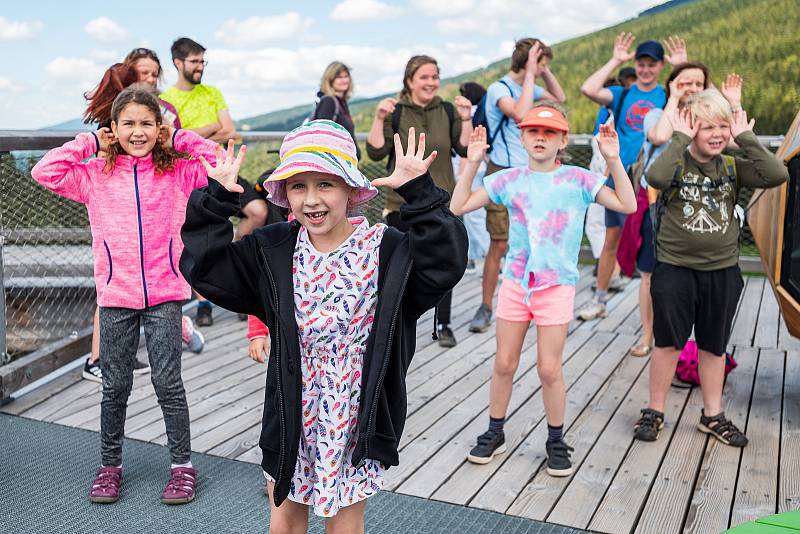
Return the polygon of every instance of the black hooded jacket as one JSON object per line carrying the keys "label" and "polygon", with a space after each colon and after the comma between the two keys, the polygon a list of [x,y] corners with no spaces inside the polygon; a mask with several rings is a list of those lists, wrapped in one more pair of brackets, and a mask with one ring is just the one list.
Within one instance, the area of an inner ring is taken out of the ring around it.
{"label": "black hooded jacket", "polygon": [[[238,194],[227,191],[214,180],[209,180],[209,186],[195,191],[190,196],[182,236],[185,247],[180,262],[180,269],[187,281],[208,300],[231,311],[255,315],[269,327],[271,342],[260,442],[263,455],[262,468],[276,480],[274,499],[277,506],[287,497],[298,454],[298,447],[302,431],[300,349],[293,294],[293,256],[300,226],[297,222],[273,224],[259,229],[237,242],[232,242],[233,230],[229,218],[239,210]],[[362,400],[359,410],[357,443],[352,459],[354,465],[362,464],[367,458],[376,460],[388,467],[398,464],[398,446],[405,423],[407,407],[405,377],[415,350],[417,320],[424,312],[433,307],[462,277],[466,267],[468,242],[465,227],[448,209],[448,194],[434,185],[428,173],[396,189],[406,202],[401,209],[401,216],[411,228],[407,234],[392,228],[386,228],[379,250],[378,298],[373,327],[368,338],[362,373]]]}

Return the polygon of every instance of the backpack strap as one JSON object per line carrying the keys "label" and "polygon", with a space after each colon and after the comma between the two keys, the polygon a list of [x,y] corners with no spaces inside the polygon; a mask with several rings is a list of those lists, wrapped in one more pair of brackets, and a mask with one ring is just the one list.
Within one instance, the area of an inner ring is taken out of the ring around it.
{"label": "backpack strap", "polygon": [[399,129],[400,121],[402,110],[402,106],[396,105],[394,110],[392,113],[391,121],[392,133],[399,133]]}
{"label": "backpack strap", "polygon": [[[498,124],[498,130],[488,139],[488,143],[491,147],[494,140],[499,133],[506,148],[507,160],[510,166],[511,163],[510,158],[510,153],[504,130],[505,126],[510,120],[508,116],[501,111],[502,116]],[[502,78],[497,81],[505,86],[509,90],[509,95],[513,100],[513,92],[510,85]],[[487,119],[487,125],[488,123],[488,117]]]}
{"label": "backpack strap", "polygon": [[619,118],[624,101],[628,94],[631,88],[627,87],[622,90],[619,99],[614,107],[613,112],[615,127],[618,131],[621,122]]}
{"label": "backpack strap", "polygon": [[339,98],[335,96],[330,96],[333,100],[335,108],[333,118],[332,117],[333,122],[337,122],[338,123],[340,117],[341,111],[341,105],[339,101]]}

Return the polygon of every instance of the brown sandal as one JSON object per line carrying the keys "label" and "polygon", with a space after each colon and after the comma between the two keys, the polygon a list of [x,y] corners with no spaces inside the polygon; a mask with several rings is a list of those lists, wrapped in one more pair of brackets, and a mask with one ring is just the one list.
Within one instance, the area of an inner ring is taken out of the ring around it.
{"label": "brown sandal", "polygon": [[652,350],[652,346],[640,342],[630,348],[630,355],[637,357],[645,357],[649,355]]}

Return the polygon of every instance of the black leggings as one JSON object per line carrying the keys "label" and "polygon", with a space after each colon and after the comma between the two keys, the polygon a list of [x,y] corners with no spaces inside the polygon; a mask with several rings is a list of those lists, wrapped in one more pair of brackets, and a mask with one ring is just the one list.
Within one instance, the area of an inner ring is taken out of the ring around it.
{"label": "black leggings", "polygon": [[[438,325],[449,326],[451,319],[452,291],[448,291],[442,298],[436,307],[437,320]],[[408,232],[410,228],[408,224],[400,219],[400,213],[396,211],[391,211],[386,216],[386,221],[388,225],[397,229],[403,232]]]}

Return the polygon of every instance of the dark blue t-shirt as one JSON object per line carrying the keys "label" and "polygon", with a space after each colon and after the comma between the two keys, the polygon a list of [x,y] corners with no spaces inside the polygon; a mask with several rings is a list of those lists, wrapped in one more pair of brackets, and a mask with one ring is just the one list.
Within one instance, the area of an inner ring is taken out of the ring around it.
{"label": "dark blue t-shirt", "polygon": [[[644,118],[650,110],[657,108],[663,108],[666,102],[666,94],[664,88],[660,85],[649,91],[641,91],[635,83],[630,88],[620,109],[620,117],[615,117],[616,128],[620,139],[620,156],[622,164],[626,168],[635,161],[645,139],[645,132],[643,126]],[[615,110],[623,90],[621,86],[613,86],[608,88],[612,93],[614,98],[609,107]]]}

